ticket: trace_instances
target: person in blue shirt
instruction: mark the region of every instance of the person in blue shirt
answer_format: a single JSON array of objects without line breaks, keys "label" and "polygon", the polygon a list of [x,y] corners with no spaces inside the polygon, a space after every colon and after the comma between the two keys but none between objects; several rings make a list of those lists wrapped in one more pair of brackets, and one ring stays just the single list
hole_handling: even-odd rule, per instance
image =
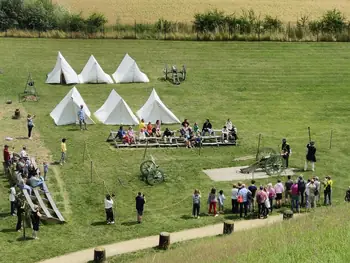
[{"label": "person in blue shirt", "polygon": [[83,105],[80,105],[80,109],[78,113],[78,114],[80,129],[83,130],[82,125],[83,123],[84,125],[84,129],[87,130],[85,119],[85,113],[83,109]]},{"label": "person in blue shirt", "polygon": [[247,201],[249,201],[249,210],[250,212],[254,212],[255,204],[255,196],[257,191],[257,187],[255,185],[255,180],[253,180],[252,179],[251,184],[248,188],[248,190],[252,193],[251,198]]},{"label": "person in blue shirt", "polygon": [[240,208],[240,215],[241,219],[243,215],[243,209],[244,211],[244,216],[247,217],[248,207],[248,197],[251,196],[251,192],[246,188],[244,184],[242,184],[241,187],[238,192],[238,197]]}]

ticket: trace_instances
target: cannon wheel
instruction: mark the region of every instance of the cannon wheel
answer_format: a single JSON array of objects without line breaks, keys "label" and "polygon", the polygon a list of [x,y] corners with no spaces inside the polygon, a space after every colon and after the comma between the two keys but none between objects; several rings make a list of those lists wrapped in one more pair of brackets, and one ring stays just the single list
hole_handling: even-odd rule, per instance
[{"label": "cannon wheel", "polygon": [[187,74],[186,70],[186,66],[184,65],[183,65],[182,74],[182,76],[183,82],[186,78],[186,72]]},{"label": "cannon wheel", "polygon": [[272,148],[262,148],[259,152],[257,156],[257,160],[255,161],[260,161],[266,158],[267,157],[272,156],[277,154],[277,152]]},{"label": "cannon wheel", "polygon": [[269,175],[279,175],[283,170],[283,160],[281,156],[279,155],[272,155],[266,160],[265,165],[265,172]]},{"label": "cannon wheel", "polygon": [[168,78],[168,67],[166,63],[164,70],[165,76],[164,77],[166,81]]},{"label": "cannon wheel", "polygon": [[147,183],[150,185],[154,185],[158,183],[160,183],[164,181],[164,172],[160,169],[158,168],[156,168],[152,170],[151,169],[147,177]]},{"label": "cannon wheel", "polygon": [[155,169],[156,167],[155,163],[151,160],[147,160],[143,162],[142,162],[140,166],[140,171],[143,177],[144,175],[144,177],[148,176],[149,172],[151,169]]}]

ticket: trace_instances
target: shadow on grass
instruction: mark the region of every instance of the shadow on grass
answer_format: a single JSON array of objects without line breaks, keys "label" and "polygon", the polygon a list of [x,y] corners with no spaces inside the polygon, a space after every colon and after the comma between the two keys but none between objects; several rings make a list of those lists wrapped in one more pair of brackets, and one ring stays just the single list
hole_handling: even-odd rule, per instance
[{"label": "shadow on grass", "polygon": [[49,164],[51,165],[59,165],[61,163],[58,161],[54,161]]},{"label": "shadow on grass", "polygon": [[23,137],[16,137],[15,139],[21,140],[28,139],[28,137],[21,136]]},{"label": "shadow on grass", "polygon": [[95,222],[91,223],[91,226],[96,226],[107,225],[106,221],[98,221],[100,222]]},{"label": "shadow on grass", "polygon": [[1,212],[0,214],[0,218],[9,217],[10,215],[10,213],[6,212]]},{"label": "shadow on grass", "polygon": [[36,240],[34,238],[26,236],[27,237],[20,236],[22,237],[17,238],[16,241],[22,242],[27,241],[31,241]]},{"label": "shadow on grass", "polygon": [[125,222],[121,223],[121,225],[126,226],[131,226],[136,225],[139,223],[135,221],[128,221],[130,222]]},{"label": "shadow on grass", "polygon": [[14,229],[13,228],[9,229],[1,229],[0,232],[5,233],[18,232]]}]

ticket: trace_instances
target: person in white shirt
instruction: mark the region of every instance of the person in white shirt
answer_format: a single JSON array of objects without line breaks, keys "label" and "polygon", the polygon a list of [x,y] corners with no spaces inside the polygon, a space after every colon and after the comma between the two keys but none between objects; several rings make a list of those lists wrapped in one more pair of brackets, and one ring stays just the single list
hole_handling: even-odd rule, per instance
[{"label": "person in white shirt", "polygon": [[284,190],[284,186],[282,182],[280,181],[282,180],[278,180],[275,186],[274,185],[274,189],[276,194],[276,207],[279,208],[281,207],[283,195]]},{"label": "person in white shirt", "polygon": [[228,138],[229,130],[228,131],[227,126],[224,126],[222,130],[222,136],[221,134],[222,138],[221,137],[222,141],[223,142],[227,142]]},{"label": "person in white shirt", "polygon": [[238,202],[237,200],[238,196],[238,192],[239,190],[235,184],[234,183],[232,190],[231,198],[232,204],[232,213],[236,214],[237,212],[238,214]]},{"label": "person in white shirt", "polygon": [[[105,200],[105,204],[106,218],[107,224],[113,224],[116,222],[114,222],[113,205],[113,200],[112,200],[110,195],[108,194],[107,193]],[[114,197],[114,195],[111,196]]]},{"label": "person in white shirt", "polygon": [[12,185],[10,189],[9,198],[11,210],[11,214],[12,216],[16,216],[15,212],[16,204],[16,192],[15,188],[16,184],[15,183],[13,184]]},{"label": "person in white shirt", "polygon": [[230,119],[227,119],[226,123],[225,124],[225,125],[229,131],[230,130],[232,129],[232,123]]},{"label": "person in white shirt", "polygon": [[306,208],[309,208],[309,200],[310,188],[309,188],[311,181],[312,180],[308,179],[308,183],[307,181],[305,188],[306,186],[305,191],[305,198]]},{"label": "person in white shirt", "polygon": [[221,190],[220,189],[218,198],[219,204],[219,213],[224,213],[224,201],[226,198],[223,192],[223,190]]},{"label": "person in white shirt", "polygon": [[24,159],[27,159],[28,157],[27,153],[26,152],[26,147],[23,147],[20,153],[20,157]]}]

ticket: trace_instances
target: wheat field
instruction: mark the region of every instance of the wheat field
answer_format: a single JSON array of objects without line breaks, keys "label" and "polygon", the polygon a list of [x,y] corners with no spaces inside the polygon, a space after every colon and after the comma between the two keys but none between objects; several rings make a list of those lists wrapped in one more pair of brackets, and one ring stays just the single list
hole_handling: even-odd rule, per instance
[{"label": "wheat field", "polygon": [[311,18],[316,18],[320,16],[327,10],[336,8],[342,11],[348,17],[350,17],[350,0],[252,0],[176,0],[172,1],[168,0],[101,0],[52,0],[55,2],[67,7],[72,11],[81,11],[85,14],[95,11],[101,12],[105,14],[109,20],[109,24],[113,24],[117,21],[121,23],[132,24],[135,20],[139,23],[152,23],[161,18],[181,22],[192,22],[194,13],[202,12],[216,8],[224,11],[229,14],[232,13],[240,13],[242,9],[252,9],[258,14],[263,16],[267,14],[278,17],[285,22],[295,22],[297,18],[305,15]]}]

